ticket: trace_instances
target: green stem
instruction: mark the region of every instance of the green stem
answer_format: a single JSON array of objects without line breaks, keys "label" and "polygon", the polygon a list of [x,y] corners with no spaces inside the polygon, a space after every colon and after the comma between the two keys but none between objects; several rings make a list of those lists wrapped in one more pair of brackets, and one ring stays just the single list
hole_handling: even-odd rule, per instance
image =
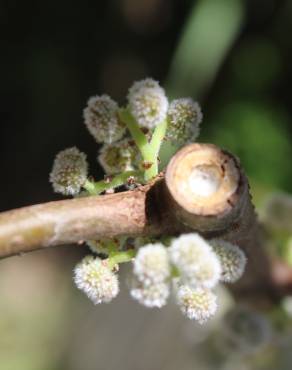
[{"label": "green stem", "polygon": [[125,172],[117,175],[113,177],[110,181],[108,180],[103,180],[96,182],[90,182],[88,179],[83,187],[87,190],[90,195],[97,195],[101,193],[106,190],[113,189],[123,185],[126,183],[129,177],[133,177],[139,181],[143,181],[143,172],[141,171],[127,171]]},{"label": "green stem", "polygon": [[150,168],[145,170],[144,176],[146,181],[147,181],[154,177],[158,174],[158,156],[160,148],[164,138],[167,126],[167,120],[165,120],[158,125],[156,127],[153,133],[152,138],[150,143],[148,142],[146,137],[143,133],[128,109],[121,109],[119,113],[120,118],[127,126],[134,140],[142,155],[143,160],[151,165]]},{"label": "green stem", "polygon": [[151,167],[147,170],[145,172],[145,179],[148,180],[157,175],[159,171],[158,166],[158,157],[161,145],[163,141],[166,132],[167,126],[167,121],[166,119],[158,125],[156,127],[153,133],[152,138],[150,143],[150,147],[151,151],[150,150],[149,157],[150,157],[148,160],[153,163]]},{"label": "green stem", "polygon": [[140,151],[142,155],[142,156],[144,160],[150,148],[149,149],[149,144],[145,135],[137,124],[134,118],[127,109],[121,109],[119,112],[120,119],[125,123],[131,134],[131,135]]},{"label": "green stem", "polygon": [[90,195],[96,195],[95,183],[88,180],[86,180],[85,185],[84,183],[83,187]]},{"label": "green stem", "polygon": [[135,256],[136,252],[135,250],[127,250],[129,251],[125,251],[117,252],[117,251],[110,253],[108,260],[108,266],[112,269],[113,269],[115,265],[122,263],[130,262]]},{"label": "green stem", "polygon": [[174,266],[173,265],[171,271],[171,275],[174,279],[175,278],[180,276],[180,273],[178,269]]}]

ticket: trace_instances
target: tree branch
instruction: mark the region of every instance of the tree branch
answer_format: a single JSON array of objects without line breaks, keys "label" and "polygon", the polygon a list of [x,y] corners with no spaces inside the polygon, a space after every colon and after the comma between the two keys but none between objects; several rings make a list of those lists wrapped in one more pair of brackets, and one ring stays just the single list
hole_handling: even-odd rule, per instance
[{"label": "tree branch", "polygon": [[196,230],[208,238],[222,238],[240,246],[245,252],[248,258],[247,269],[242,279],[232,287],[234,294],[242,296],[267,296],[271,299],[276,299],[280,291],[279,284],[285,286],[283,292],[287,293],[287,287],[292,287],[291,271],[280,269],[275,269],[263,247],[263,239],[250,197],[248,182],[237,159],[229,153],[209,144],[190,144],[178,152],[169,163],[165,175],[161,174],[150,183],[134,190],[108,195],[96,196],[52,202],[23,208],[6,212],[0,214],[0,257],[5,257],[45,247],[104,237],[151,235],[175,235]]}]

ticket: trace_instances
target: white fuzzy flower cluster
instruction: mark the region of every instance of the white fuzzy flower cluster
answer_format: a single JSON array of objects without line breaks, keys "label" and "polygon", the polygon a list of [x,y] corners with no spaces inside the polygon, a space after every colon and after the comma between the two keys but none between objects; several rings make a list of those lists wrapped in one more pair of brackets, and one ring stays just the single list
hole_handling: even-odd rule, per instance
[{"label": "white fuzzy flower cluster", "polygon": [[197,234],[193,233],[194,234],[188,234],[182,235],[173,241],[169,249],[170,258],[172,263],[178,270],[180,274],[182,282],[194,288],[206,288],[210,289],[216,286],[219,281],[221,274],[221,266],[219,260],[208,243],[203,238]]},{"label": "white fuzzy flower cluster", "polygon": [[175,144],[184,144],[188,142],[194,141],[198,137],[200,130],[200,124],[203,118],[202,112],[199,104],[195,102],[190,98],[181,98],[172,101],[169,106],[167,114],[168,126],[166,136],[167,140],[168,139]]},{"label": "white fuzzy flower cluster", "polygon": [[88,173],[88,166],[85,153],[79,151],[76,147],[72,147],[64,150],[58,153],[55,158],[50,176],[50,182],[52,183],[54,191],[66,195],[75,195],[79,193],[82,187],[86,181]]},{"label": "white fuzzy flower cluster", "polygon": [[177,302],[181,310],[188,318],[196,320],[200,323],[205,322],[215,314],[217,307],[217,297],[211,290],[219,281],[221,273],[221,268],[219,260],[209,244],[199,235],[195,234],[186,234],[172,240],[168,248],[159,243],[149,244],[139,249],[133,264],[133,270],[134,278],[131,285],[131,296],[144,306],[151,307],[161,307],[167,303],[167,299],[170,293],[171,280],[173,281],[174,289],[177,298]]},{"label": "white fuzzy flower cluster", "polygon": [[160,243],[155,244],[149,244],[139,249],[139,250],[134,261],[133,273],[137,276],[138,280],[142,282],[146,285],[149,285],[153,283],[159,283],[169,278],[170,274],[170,267],[168,258],[168,254],[166,248]]},{"label": "white fuzzy flower cluster", "polygon": [[139,302],[147,307],[161,307],[166,304],[170,289],[169,286],[169,280],[171,272],[167,250],[163,245],[159,243],[145,245],[144,247],[140,248],[133,263],[133,270],[134,276],[131,283],[131,296]]},{"label": "white fuzzy flower cluster", "polygon": [[113,144],[106,144],[101,148],[98,160],[101,165],[106,173],[107,174],[111,175],[133,170],[138,168],[139,163],[140,155],[137,147],[131,140],[126,138]]},{"label": "white fuzzy flower cluster", "polygon": [[218,257],[220,261],[222,269],[220,280],[227,283],[233,283],[240,279],[244,272],[246,264],[246,257],[243,251],[237,246],[223,240],[217,239],[212,239],[210,243],[214,251]]},{"label": "white fuzzy flower cluster", "polygon": [[150,129],[152,129],[166,119],[167,112],[168,106],[168,100],[165,94],[164,88],[160,87],[158,82],[150,78],[148,78],[143,80],[135,82],[129,90],[128,96],[129,108],[133,116],[140,127],[144,127]]},{"label": "white fuzzy flower cluster", "polygon": [[130,293],[133,299],[137,300],[138,302],[146,307],[153,308],[155,307],[160,308],[166,305],[170,292],[170,288],[168,283],[164,282],[159,283],[155,283],[147,285],[143,284],[143,282],[139,281],[137,277],[132,277]]},{"label": "white fuzzy flower cluster", "polygon": [[177,297],[177,302],[183,314],[187,316],[189,319],[193,319],[197,321],[201,324],[205,323],[205,322],[215,314],[217,309],[217,298],[215,294],[211,290],[207,289],[199,288],[192,288],[186,285],[183,285],[178,288]]},{"label": "white fuzzy flower cluster", "polygon": [[84,110],[83,114],[86,127],[98,143],[112,143],[122,138],[126,130],[125,125],[120,122],[118,115],[118,104],[107,95],[102,95],[100,96],[95,96],[91,97],[88,101],[87,106]]},{"label": "white fuzzy flower cluster", "polygon": [[93,256],[87,256],[79,263],[77,265],[74,270],[74,281],[78,289],[82,290],[94,304],[109,303],[112,299],[116,297],[119,291],[119,283],[117,275],[111,271],[107,264],[107,260],[102,260],[98,258],[94,258]]},{"label": "white fuzzy flower cluster", "polygon": [[173,240],[169,248],[170,260],[175,267],[179,274],[176,291],[177,302],[181,310],[189,319],[193,319],[202,324],[214,315],[217,309],[217,296],[210,290],[218,284],[221,274],[221,266],[218,258],[208,243],[197,233],[183,235]]}]

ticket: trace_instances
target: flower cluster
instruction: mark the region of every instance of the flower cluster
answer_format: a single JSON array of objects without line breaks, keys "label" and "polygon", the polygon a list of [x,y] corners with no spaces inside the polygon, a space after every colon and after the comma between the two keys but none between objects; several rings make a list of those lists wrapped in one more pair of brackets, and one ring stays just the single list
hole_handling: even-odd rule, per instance
[{"label": "flower cluster", "polygon": [[94,96],[89,99],[86,107],[83,112],[85,124],[88,130],[98,143],[111,143],[115,142],[123,137],[126,128],[119,119],[118,114],[118,104],[107,95],[103,95],[99,96]]},{"label": "flower cluster", "polygon": [[76,285],[78,289],[82,290],[94,304],[105,303],[109,303],[112,299],[116,297],[119,291],[119,284],[117,276],[109,267],[106,260],[102,260],[98,258],[94,258],[93,256],[87,256],[75,267],[74,274],[74,280]]},{"label": "flower cluster", "polygon": [[151,308],[155,307],[160,308],[166,304],[171,292],[172,285],[178,306],[184,315],[202,324],[213,316],[217,309],[217,297],[213,290],[220,281],[234,282],[242,275],[245,263],[245,257],[239,248],[221,240],[212,240],[210,244],[198,234],[194,233],[179,236],[171,241],[168,247],[158,241],[154,242],[154,238],[145,238],[148,244],[141,246],[143,238],[137,238],[138,248],[134,249],[133,240],[124,238],[115,240],[105,239],[87,242],[92,252],[105,257],[104,260],[90,256],[86,257],[76,266],[74,278],[77,287],[85,292],[88,297],[95,303],[108,302],[118,294],[119,287],[117,275],[113,271],[117,270],[118,263],[131,261],[134,254],[133,265],[133,274],[130,281],[130,293],[133,299],[145,306]]},{"label": "flower cluster", "polygon": [[243,251],[237,246],[223,240],[218,239],[214,239],[210,242],[212,246],[214,251],[219,258],[221,264],[222,270],[220,280],[227,283],[233,283],[240,279],[244,272],[246,263],[246,257]]},{"label": "flower cluster", "polygon": [[[129,88],[126,107],[121,107],[109,96],[105,94],[90,97],[83,112],[84,124],[97,143],[101,144],[97,160],[104,170],[105,174],[116,178],[111,187],[99,182],[95,183],[88,177],[86,159],[85,155],[74,148],[67,149],[59,153],[56,157],[50,177],[54,191],[67,195],[77,196],[83,189],[83,194],[95,195],[107,190],[112,192],[114,188],[124,185],[127,189],[132,189],[139,184],[129,182],[128,178],[144,178],[146,182],[157,175],[159,170],[159,151],[163,140],[168,140],[178,146],[196,139],[199,133],[199,126],[202,120],[202,113],[199,104],[190,98],[177,99],[169,103],[165,90],[153,78],[147,78],[136,82]],[[122,176],[126,173],[130,177]]]},{"label": "flower cluster", "polygon": [[[133,83],[128,92],[126,107],[121,107],[108,95],[93,96],[88,101],[83,113],[85,126],[97,143],[101,144],[97,159],[107,176],[103,180],[96,182],[88,176],[88,167],[86,156],[75,147],[63,150],[56,156],[50,176],[50,180],[55,191],[65,195],[80,196],[98,195],[104,192],[112,192],[123,185],[127,190],[146,182],[159,174],[159,150],[164,139],[177,146],[196,140],[199,134],[201,121],[203,116],[199,104],[189,97],[177,99],[169,102],[164,89],[151,77]],[[198,234],[192,233],[173,238],[161,237],[162,242],[152,236],[132,238],[126,236],[116,240],[105,238],[86,242],[94,256],[86,256],[74,269],[74,280],[77,287],[81,290],[96,304],[111,301],[119,293],[118,268],[120,263],[133,261],[133,271],[130,287],[130,293],[133,298],[146,307],[163,307],[166,303],[172,291],[175,295],[177,303],[182,313],[189,318],[203,323],[215,314],[217,307],[217,298],[214,290],[220,281],[231,283],[239,279],[243,274],[246,262],[245,255],[238,247],[224,241],[215,239],[208,242]]]},{"label": "flower cluster", "polygon": [[175,267],[179,277],[176,294],[177,298],[177,302],[181,310],[188,318],[197,320],[199,323],[203,323],[215,314],[217,307],[217,300],[216,296],[211,290],[218,284],[221,274],[221,267],[219,259],[210,246],[199,234],[185,234],[175,239],[169,247],[169,254],[171,262]]},{"label": "flower cluster", "polygon": [[107,174],[111,175],[121,173],[127,171],[131,171],[137,169],[139,165],[139,158],[141,162],[138,150],[134,143],[128,139],[124,139],[112,144],[106,144],[101,148],[98,160],[105,172]]},{"label": "flower cluster", "polygon": [[131,296],[142,304],[148,307],[161,307],[166,304],[169,293],[169,280],[171,272],[170,265],[166,248],[161,243],[157,243],[153,244],[149,244],[139,249],[133,264],[133,272],[134,276],[131,283]]},{"label": "flower cluster", "polygon": [[186,315],[188,318],[197,320],[201,324],[202,324],[215,314],[217,309],[217,298],[215,294],[211,290],[200,288],[196,288],[192,289],[187,285],[183,285],[178,289],[177,296],[177,300],[178,304],[181,309],[182,313]]},{"label": "flower cluster", "polygon": [[141,81],[135,82],[129,90],[128,97],[130,111],[140,127],[144,127],[150,129],[152,129],[166,119],[167,112],[168,106],[168,100],[165,94],[164,89],[160,87],[158,82],[152,79],[148,78]]},{"label": "flower cluster", "polygon": [[199,104],[195,102],[190,98],[180,98],[172,101],[167,112],[168,128],[166,135],[166,138],[169,139],[172,143],[181,145],[195,140],[198,136],[200,131],[200,127],[199,126],[202,121],[203,117]]},{"label": "flower cluster", "polygon": [[182,282],[186,283],[192,287],[208,288],[209,289],[215,287],[220,278],[221,272],[221,266],[218,258],[208,243],[201,237],[197,234],[187,234],[181,236],[174,240],[169,249],[170,258],[173,264],[178,270],[180,274]]},{"label": "flower cluster", "polygon": [[52,184],[55,192],[61,193],[65,195],[74,195],[79,193],[81,188],[87,180],[88,166],[85,154],[79,151],[76,147],[72,147],[64,150],[58,153],[54,161],[53,167],[50,176],[50,181]]}]

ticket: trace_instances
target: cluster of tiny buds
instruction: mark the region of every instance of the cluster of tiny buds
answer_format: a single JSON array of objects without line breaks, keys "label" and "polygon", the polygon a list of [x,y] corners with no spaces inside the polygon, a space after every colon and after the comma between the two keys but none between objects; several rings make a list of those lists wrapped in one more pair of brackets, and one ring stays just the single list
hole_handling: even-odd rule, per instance
[{"label": "cluster of tiny buds", "polygon": [[170,291],[169,282],[171,271],[167,250],[162,244],[158,243],[148,244],[138,250],[136,257],[133,263],[133,278],[131,284],[131,288],[130,292],[131,296],[139,302],[147,307],[161,307],[165,305]]},{"label": "cluster of tiny buds", "polygon": [[127,171],[131,171],[138,168],[141,160],[137,146],[134,145],[131,139],[125,138],[113,144],[106,144],[101,148],[100,153],[98,157],[99,162],[103,168],[106,174],[111,175],[121,173]]},{"label": "cluster of tiny buds", "polygon": [[[212,291],[220,281],[234,282],[242,276],[245,264],[245,257],[239,248],[219,240],[213,241],[213,245],[228,245],[226,255],[220,250],[216,253],[217,248],[213,247],[198,234],[194,233],[181,236],[172,240],[168,248],[159,243],[149,244],[139,249],[136,257],[133,263],[133,278],[131,288],[131,296],[140,303],[148,307],[161,307],[167,303],[167,299],[170,293],[170,281],[176,282],[174,291],[176,295],[178,304],[183,314],[189,318],[197,321],[202,324],[214,315],[217,309],[217,297]],[[232,262],[234,262],[234,266],[232,269]]]},{"label": "cluster of tiny buds", "polygon": [[245,255],[243,251],[237,246],[226,241],[219,239],[212,239],[210,243],[214,251],[219,258],[222,270],[220,280],[227,283],[233,283],[240,279],[244,272],[247,260]]},{"label": "cluster of tiny buds", "polygon": [[125,125],[119,120],[118,113],[118,104],[107,95],[103,95],[99,96],[94,96],[89,99],[86,107],[83,112],[85,124],[88,130],[98,143],[106,143],[110,144],[119,140],[123,137],[126,129]]},{"label": "cluster of tiny buds", "polygon": [[109,256],[105,261],[98,258],[87,257],[79,263],[75,269],[74,279],[78,288],[84,291],[94,303],[108,302],[118,294],[118,282],[117,275],[109,268],[111,255],[107,249],[109,245],[117,252],[125,250],[122,246],[127,244],[132,245],[132,250],[136,249],[136,255],[133,261],[133,273],[130,283],[130,293],[133,298],[146,307],[162,307],[166,304],[171,291],[171,285],[176,296],[176,301],[182,313],[190,319],[195,320],[201,324],[208,320],[217,312],[217,297],[213,290],[220,281],[229,282],[234,282],[242,276],[246,261],[244,254],[238,247],[221,240],[214,239],[209,243],[199,235],[194,233],[179,236],[169,241],[168,247],[150,237],[140,238],[132,241],[128,239],[114,241],[107,239],[87,242],[91,250],[95,253]]},{"label": "cluster of tiny buds", "polygon": [[215,287],[218,283],[221,275],[221,265],[219,259],[210,246],[200,235],[194,233],[192,234],[186,234],[174,239],[169,249],[169,253],[172,264],[177,268],[180,274],[182,281],[192,287],[197,288],[197,287],[210,289]]},{"label": "cluster of tiny buds", "polygon": [[177,297],[177,302],[183,314],[185,314],[189,319],[193,319],[197,321],[201,324],[205,323],[206,321],[216,313],[217,307],[217,296],[210,290],[202,288],[192,288],[187,285],[183,285],[178,288]]},{"label": "cluster of tiny buds", "polygon": [[167,114],[167,119],[168,125],[166,134],[166,138],[175,144],[179,144],[181,145],[193,141],[198,137],[200,130],[200,124],[202,121],[203,117],[200,106],[197,102],[194,101],[190,98],[181,98],[179,99],[173,100],[170,104]]},{"label": "cluster of tiny buds", "polygon": [[105,303],[109,303],[112,299],[116,297],[119,292],[119,283],[117,275],[111,270],[107,263],[107,260],[102,260],[98,257],[94,258],[95,257],[89,255],[84,258],[74,269],[74,281],[78,289],[82,290],[94,304]]},{"label": "cluster of tiny buds", "polygon": [[[168,140],[177,146],[195,140],[199,134],[199,126],[202,120],[202,114],[199,104],[190,98],[183,98],[174,100],[169,104],[165,91],[153,78],[148,78],[134,82],[127,94],[128,103],[126,107],[121,107],[109,96],[104,94],[90,97],[83,112],[84,123],[90,133],[98,143],[104,144],[99,150],[97,159],[106,175],[117,176],[125,172],[132,171],[145,172],[145,178],[157,176],[158,165],[152,166],[159,162],[159,154],[155,150],[151,151],[151,145],[159,149],[163,140]],[[83,186],[87,192],[82,194],[93,194],[95,190],[94,185],[87,177],[88,167],[85,154],[79,152],[77,148],[69,148],[59,153],[56,157],[50,177],[54,191],[67,195],[78,196]],[[162,134],[155,135],[155,128],[160,125]],[[123,184],[129,189],[134,188],[136,184],[128,183]],[[155,173],[146,173],[151,167]],[[105,191],[114,192],[113,188]],[[145,138],[149,145],[145,145]],[[149,159],[149,155],[154,157]]]},{"label": "cluster of tiny buds", "polygon": [[150,78],[141,81],[135,82],[129,90],[128,96],[129,108],[133,116],[140,127],[144,127],[150,129],[152,129],[166,119],[168,107],[168,100],[165,93],[164,89],[160,86],[158,82]]},{"label": "cluster of tiny buds", "polygon": [[72,147],[59,152],[56,156],[54,161],[52,170],[50,174],[50,182],[52,183],[54,191],[66,195],[75,195],[79,193],[82,187],[87,180],[88,170],[88,166],[85,154],[79,151],[76,147]]}]

